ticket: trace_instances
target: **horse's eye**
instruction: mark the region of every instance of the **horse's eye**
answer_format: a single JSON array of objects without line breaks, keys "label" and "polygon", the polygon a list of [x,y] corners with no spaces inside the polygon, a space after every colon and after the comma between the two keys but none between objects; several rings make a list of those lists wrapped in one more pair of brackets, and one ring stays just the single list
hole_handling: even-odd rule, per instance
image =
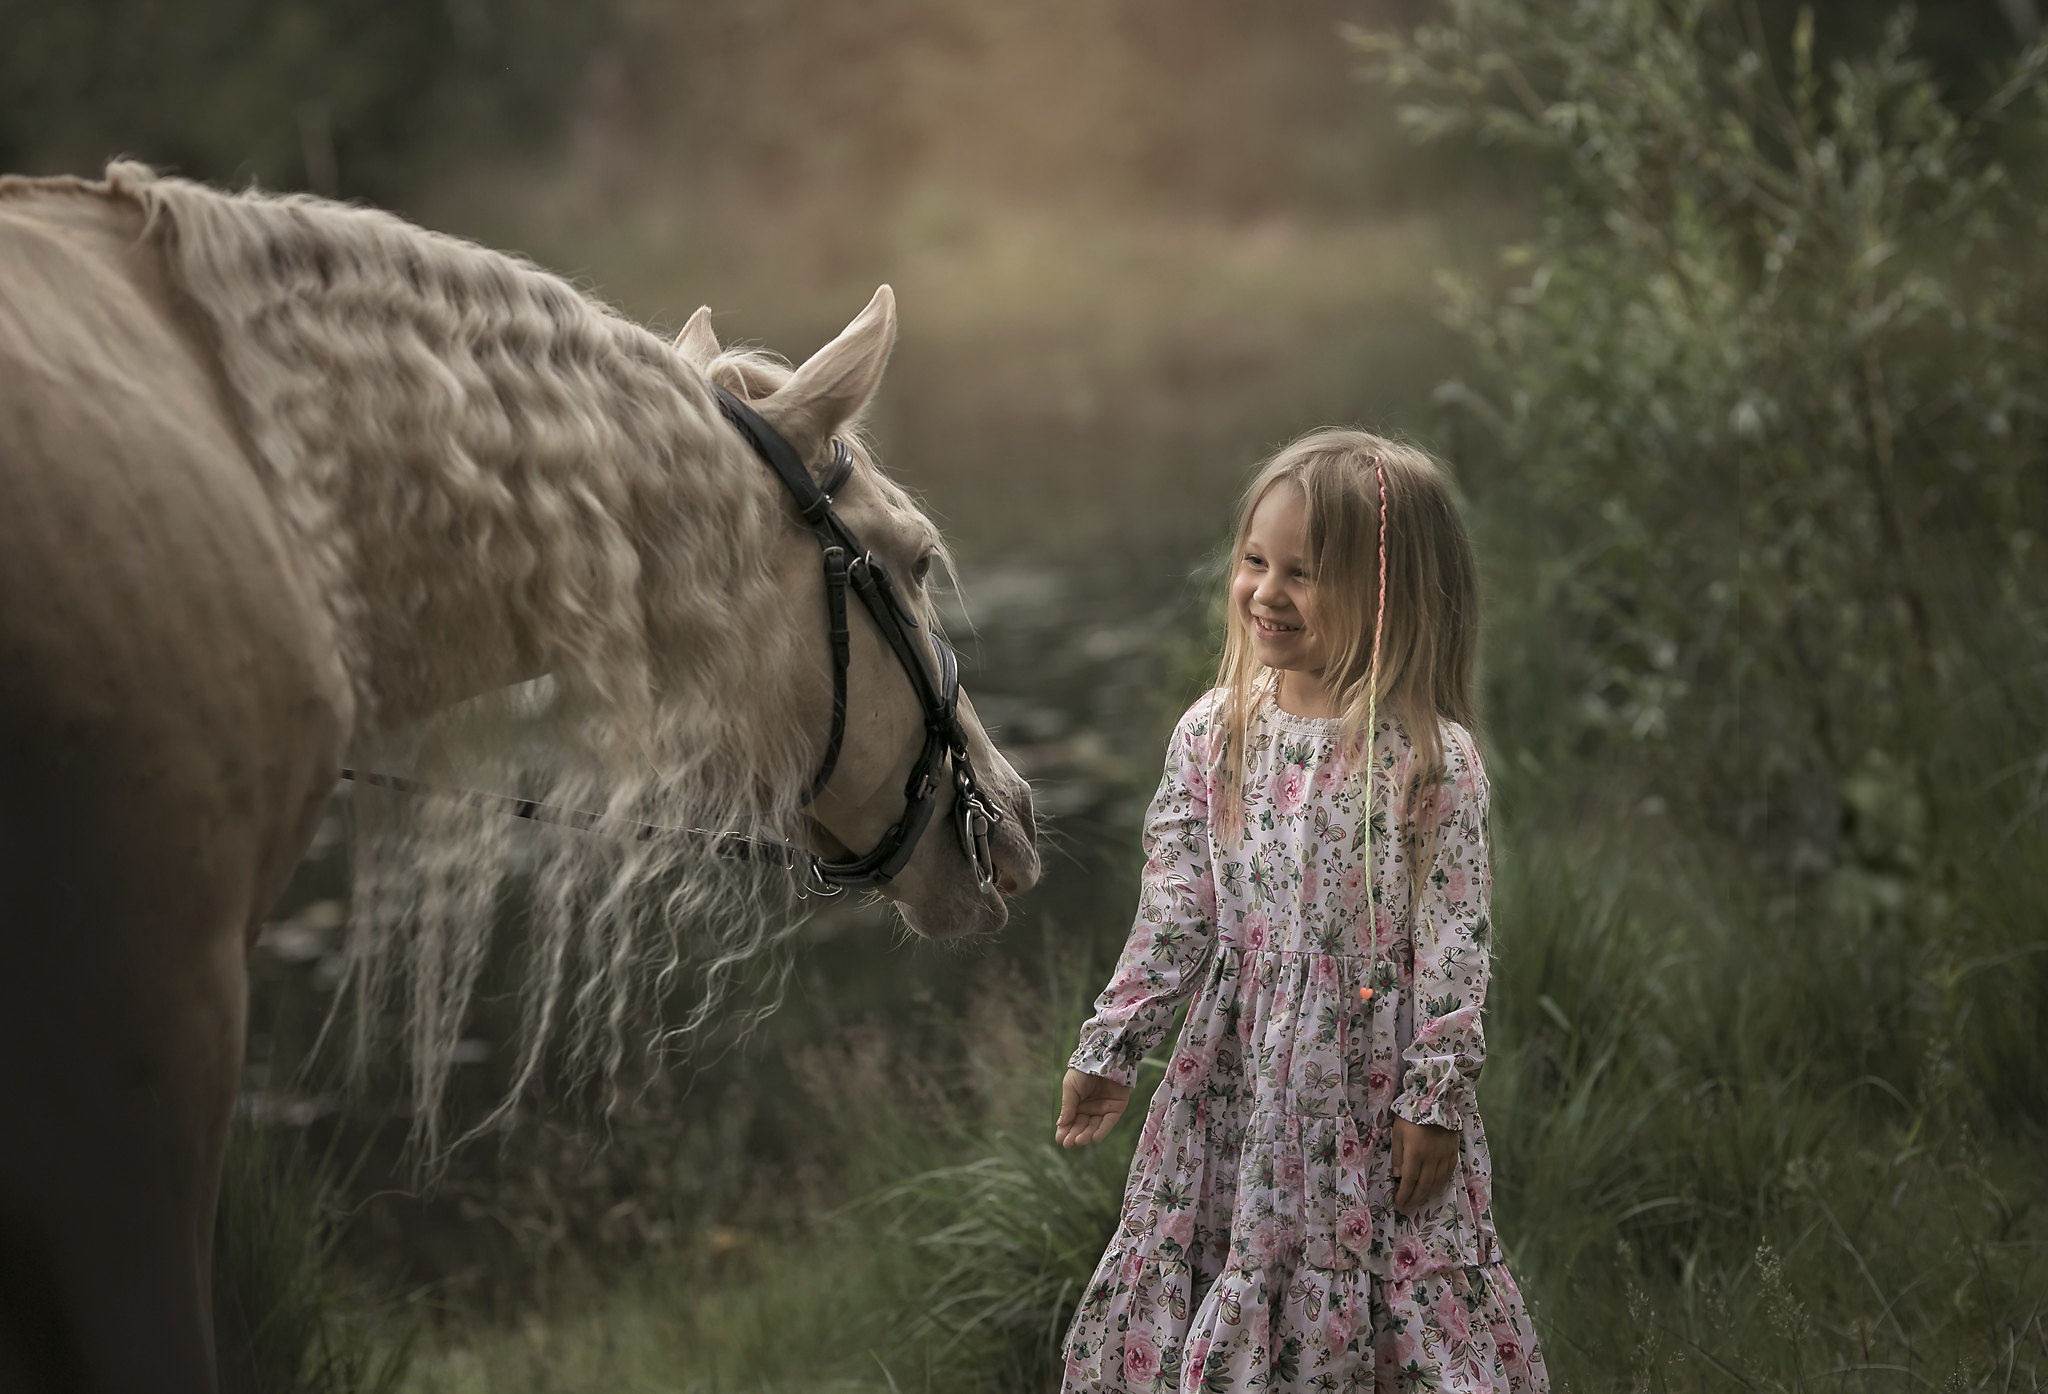
[{"label": "horse's eye", "polygon": [[926,580],[932,565],[932,554],[928,553],[919,557],[913,567],[912,572],[914,580],[920,584]]}]

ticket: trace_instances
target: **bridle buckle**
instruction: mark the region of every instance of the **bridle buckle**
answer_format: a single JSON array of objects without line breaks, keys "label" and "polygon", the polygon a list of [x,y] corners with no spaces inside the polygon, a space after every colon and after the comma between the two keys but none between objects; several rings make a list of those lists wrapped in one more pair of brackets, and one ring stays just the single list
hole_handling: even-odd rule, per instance
[{"label": "bridle buckle", "polygon": [[986,887],[994,884],[997,872],[991,838],[994,825],[1002,820],[999,812],[985,800],[974,780],[971,769],[962,752],[955,752],[955,811],[957,827],[963,850],[974,867],[980,885]]}]

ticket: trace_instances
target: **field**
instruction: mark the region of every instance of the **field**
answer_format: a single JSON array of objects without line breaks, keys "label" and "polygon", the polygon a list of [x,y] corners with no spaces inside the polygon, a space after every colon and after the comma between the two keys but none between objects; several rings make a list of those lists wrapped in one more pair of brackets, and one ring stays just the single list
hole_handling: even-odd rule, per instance
[{"label": "field", "polygon": [[[933,247],[912,236],[882,270],[903,297],[906,331],[878,423],[886,460],[943,516],[961,552],[974,693],[1054,815],[1051,872],[1003,943],[938,950],[896,940],[874,908],[821,916],[797,952],[782,1008],[728,1055],[610,1122],[538,1123],[503,1156],[476,1158],[431,1200],[361,1199],[342,1245],[386,1305],[371,1331],[415,1333],[405,1390],[1036,1390],[1053,1388],[1062,1316],[1114,1222],[1132,1127],[1089,1156],[1061,1156],[1048,1141],[1060,1060],[1128,924],[1136,825],[1167,723],[1200,685],[1212,627],[1206,568],[1242,470],[1289,431],[1322,420],[1366,420],[1433,437],[1430,387],[1465,367],[1433,313],[1432,270],[1470,257],[1471,223],[1065,226],[991,213]],[[1795,887],[1756,873],[1729,839],[1685,828],[1649,772],[1559,758],[1552,693],[1503,662],[1488,683],[1501,927],[1482,1108],[1497,1149],[1501,1221],[1558,1378],[1569,1389],[2035,1389],[2048,1374],[2048,1269],[2039,1046],[2045,979],[2037,770],[1969,770],[1974,814],[1918,836],[1915,866],[1881,845]],[[809,286],[804,310],[772,304],[737,270],[655,274],[662,215],[655,210],[578,261],[599,290],[644,315],[675,318],[730,283],[736,332],[802,351],[859,286]],[[1498,555],[1488,574],[1494,631],[1529,619]],[[1511,526],[1476,487],[1469,498],[1482,540]],[[1980,749],[2011,750],[2018,732],[1985,728]]]},{"label": "field", "polygon": [[[1140,821],[1168,730],[1214,662],[1217,553],[1248,469],[1310,426],[1349,421],[1410,436],[1447,459],[1482,560],[1484,745],[1496,792],[1497,956],[1480,1104],[1495,1151],[1498,1217],[1561,1391],[2027,1391],[2048,1387],[2048,354],[2047,49],[2028,38],[2027,0],[1929,7],[1915,28],[1851,0],[1808,6],[1739,0],[1312,0],[1280,9],[1209,0],[1056,0],[1025,10],[922,0],[811,8],[730,0],[374,7],[305,0],[252,27],[241,6],[120,7],[125,45],[102,56],[62,14],[14,6],[0,62],[0,150],[14,168],[85,171],[119,150],[211,178],[366,197],[559,270],[638,321],[670,330],[709,303],[720,335],[804,357],[890,282],[903,332],[871,422],[885,463],[941,521],[960,561],[948,620],[975,700],[1047,814],[1047,873],[999,942],[938,946],[905,940],[881,905],[829,906],[750,987],[733,1027],[663,1073],[634,1066],[619,1101],[544,1089],[508,1136],[463,1148],[431,1179],[407,1167],[402,1090],[343,1091],[311,1053],[347,929],[345,793],[258,946],[245,1103],[223,1201],[218,1285],[227,1389],[318,1394],[604,1391],[1052,1391],[1065,1315],[1113,1226],[1135,1126],[1078,1155],[1049,1141],[1060,1066],[1130,923]],[[504,1087],[511,1010],[488,976],[451,1093],[456,1121],[478,1118]]]}]

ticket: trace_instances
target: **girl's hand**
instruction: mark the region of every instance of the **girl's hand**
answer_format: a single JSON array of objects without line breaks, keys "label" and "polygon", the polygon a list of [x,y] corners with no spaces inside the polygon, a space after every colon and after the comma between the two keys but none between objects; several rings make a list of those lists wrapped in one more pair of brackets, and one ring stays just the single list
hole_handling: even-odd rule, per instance
[{"label": "girl's hand", "polygon": [[1460,1134],[1452,1129],[1395,1118],[1393,1128],[1391,1160],[1393,1175],[1399,1183],[1394,1200],[1395,1208],[1411,1217],[1440,1194],[1456,1168],[1459,1154]]},{"label": "girl's hand", "polygon": [[1120,1117],[1130,1097],[1131,1088],[1104,1077],[1069,1068],[1063,1079],[1060,1113],[1055,1126],[1055,1138],[1060,1145],[1070,1148],[1094,1143],[1106,1135]]}]

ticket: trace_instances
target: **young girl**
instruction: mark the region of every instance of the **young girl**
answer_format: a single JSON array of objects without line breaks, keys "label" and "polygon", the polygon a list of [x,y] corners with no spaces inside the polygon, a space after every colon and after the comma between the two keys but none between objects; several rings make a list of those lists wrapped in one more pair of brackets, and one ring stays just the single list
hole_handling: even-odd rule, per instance
[{"label": "young girl", "polygon": [[1178,723],[1146,828],[1147,860],[1136,927],[1069,1064],[1055,1136],[1068,1147],[1100,1140],[1122,1113],[1138,1063],[1159,1042],[1178,1003],[1192,999],[1179,1041],[1146,1117],[1116,1235],[1085,1292],[1067,1337],[1065,1391],[1543,1391],[1548,1379],[1524,1305],[1500,1253],[1490,1206],[1490,1161],[1473,1094],[1483,1055],[1480,1013],[1489,965],[1487,784],[1470,726],[1477,611],[1472,553],[1440,472],[1421,452],[1359,431],[1319,430],[1284,449],[1255,476],[1240,513],[1219,682]]}]

